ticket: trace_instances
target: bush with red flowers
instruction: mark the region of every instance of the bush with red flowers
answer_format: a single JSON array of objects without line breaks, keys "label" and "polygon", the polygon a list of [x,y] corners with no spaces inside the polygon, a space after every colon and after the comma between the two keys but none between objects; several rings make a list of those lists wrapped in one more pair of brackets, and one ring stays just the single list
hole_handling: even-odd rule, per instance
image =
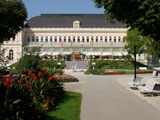
[{"label": "bush with red flowers", "polygon": [[29,71],[27,75],[21,75],[13,76],[10,72],[8,76],[4,76],[0,74],[0,96],[1,94],[0,101],[0,119],[9,119],[13,120],[17,119],[17,120],[21,119],[25,120],[38,119],[44,119],[44,117],[46,113],[49,109],[54,107],[54,103],[59,95],[63,92],[63,85],[58,79],[57,81],[57,77],[48,73],[46,68],[44,68],[43,71],[36,73],[31,72],[33,71]]}]

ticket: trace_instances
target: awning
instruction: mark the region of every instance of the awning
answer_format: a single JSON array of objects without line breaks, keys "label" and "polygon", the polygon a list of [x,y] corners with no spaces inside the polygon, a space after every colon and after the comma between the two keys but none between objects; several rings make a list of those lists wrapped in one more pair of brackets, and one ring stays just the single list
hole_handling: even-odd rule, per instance
[{"label": "awning", "polygon": [[69,55],[85,55],[81,52],[73,52]]}]

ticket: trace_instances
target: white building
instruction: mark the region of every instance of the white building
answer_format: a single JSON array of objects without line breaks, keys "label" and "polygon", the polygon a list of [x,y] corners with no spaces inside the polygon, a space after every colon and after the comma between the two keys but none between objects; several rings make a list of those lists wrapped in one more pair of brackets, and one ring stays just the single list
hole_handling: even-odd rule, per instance
[{"label": "white building", "polygon": [[[124,24],[117,22],[113,24],[107,21],[104,14],[42,14],[32,18],[26,22],[25,27],[22,31],[17,34],[15,38],[4,42],[1,47],[6,49],[5,56],[9,58],[12,62],[16,62],[20,59],[22,55],[22,51],[23,47],[28,47],[39,46],[43,49],[41,55],[46,55],[44,54],[51,55],[55,56],[61,54],[65,56],[69,55],[73,52],[81,52],[85,55],[85,59],[87,59],[89,55],[93,55],[97,58],[104,57],[109,55],[118,56],[126,55],[127,51],[123,49],[124,45],[123,39],[126,35],[128,29],[124,27]],[[93,46],[90,44],[93,43]]]}]

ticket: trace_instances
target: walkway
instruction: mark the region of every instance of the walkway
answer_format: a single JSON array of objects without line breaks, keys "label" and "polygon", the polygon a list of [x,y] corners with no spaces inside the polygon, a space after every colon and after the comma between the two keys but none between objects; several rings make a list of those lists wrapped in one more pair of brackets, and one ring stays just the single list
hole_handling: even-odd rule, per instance
[{"label": "walkway", "polygon": [[[149,104],[145,102],[138,97],[128,91],[120,85],[117,81],[118,77],[119,78],[123,76],[104,76],[84,75],[83,73],[79,72],[68,72],[65,74],[70,74],[80,79],[80,83],[74,83],[67,86],[75,91],[77,90],[83,94],[81,109],[81,120],[159,120],[160,118],[160,112]],[[76,86],[75,88],[73,87]]]}]

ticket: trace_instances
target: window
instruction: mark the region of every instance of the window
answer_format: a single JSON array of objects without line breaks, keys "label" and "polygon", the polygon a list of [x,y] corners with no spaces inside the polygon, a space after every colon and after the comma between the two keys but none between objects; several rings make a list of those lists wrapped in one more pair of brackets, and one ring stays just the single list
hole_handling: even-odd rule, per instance
[{"label": "window", "polygon": [[50,36],[50,42],[52,42],[52,36]]},{"label": "window", "polygon": [[112,40],[112,37],[110,35],[109,39],[111,43]]},{"label": "window", "polygon": [[39,41],[39,37],[37,35],[36,40],[38,43]]},{"label": "window", "polygon": [[75,37],[73,37],[73,42],[75,42]]},{"label": "window", "polygon": [[121,41],[121,37],[119,35],[118,41],[120,42]]},{"label": "window", "polygon": [[84,42],[84,35],[82,38],[82,42]]},{"label": "window", "polygon": [[66,42],[66,37],[64,35],[64,42]]},{"label": "window", "polygon": [[46,36],[46,42],[48,42],[48,36]]},{"label": "window", "polygon": [[30,42],[30,36],[27,36],[27,42]]},{"label": "window", "polygon": [[96,36],[96,42],[98,42],[98,36]]},{"label": "window", "polygon": [[89,36],[87,36],[87,42],[89,42]]},{"label": "window", "polygon": [[34,42],[34,36],[32,36],[32,42]]},{"label": "window", "polygon": [[78,42],[80,42],[80,39],[78,35]]},{"label": "window", "polygon": [[9,59],[12,60],[13,58],[13,52],[12,48],[9,52]]},{"label": "window", "polygon": [[41,36],[41,42],[43,42],[43,36]]},{"label": "window", "polygon": [[107,42],[107,35],[105,38],[105,42]]},{"label": "window", "polygon": [[59,40],[61,43],[61,36],[59,36]]},{"label": "window", "polygon": [[73,28],[79,28],[80,26],[80,22],[77,20],[73,22]]},{"label": "window", "polygon": [[114,42],[116,42],[116,36],[114,36]]},{"label": "window", "polygon": [[68,41],[70,42],[71,40],[69,35]]},{"label": "window", "polygon": [[55,35],[55,42],[57,42],[57,37]]}]

